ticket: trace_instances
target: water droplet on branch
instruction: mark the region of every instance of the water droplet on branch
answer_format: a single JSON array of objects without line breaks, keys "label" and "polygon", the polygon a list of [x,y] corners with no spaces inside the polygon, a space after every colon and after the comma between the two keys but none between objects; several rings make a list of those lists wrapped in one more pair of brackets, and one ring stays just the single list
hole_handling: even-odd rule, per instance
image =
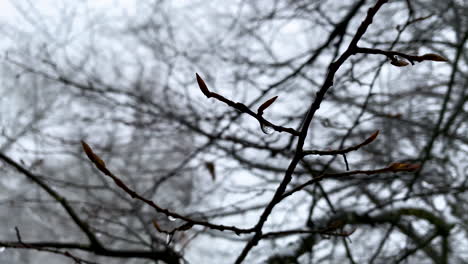
[{"label": "water droplet on branch", "polygon": [[170,235],[172,234],[167,234],[166,239],[166,244],[169,245],[171,241],[172,236]]},{"label": "water droplet on branch", "polygon": [[5,247],[0,247],[0,253],[4,252],[6,249]]},{"label": "water droplet on branch", "polygon": [[177,219],[171,216],[168,216],[168,220],[173,222],[174,221]]},{"label": "water droplet on branch", "polygon": [[269,135],[273,133],[275,130],[270,126],[261,124],[261,129],[264,133]]}]

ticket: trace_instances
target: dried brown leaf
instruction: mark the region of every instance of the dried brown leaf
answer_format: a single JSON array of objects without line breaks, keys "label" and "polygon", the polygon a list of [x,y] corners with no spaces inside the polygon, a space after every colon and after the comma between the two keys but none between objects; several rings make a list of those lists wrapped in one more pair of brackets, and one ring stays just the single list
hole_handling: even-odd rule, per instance
[{"label": "dried brown leaf", "polygon": [[205,166],[206,168],[209,172],[211,176],[213,181],[217,180],[216,179],[216,177],[215,164],[212,162],[205,162]]}]

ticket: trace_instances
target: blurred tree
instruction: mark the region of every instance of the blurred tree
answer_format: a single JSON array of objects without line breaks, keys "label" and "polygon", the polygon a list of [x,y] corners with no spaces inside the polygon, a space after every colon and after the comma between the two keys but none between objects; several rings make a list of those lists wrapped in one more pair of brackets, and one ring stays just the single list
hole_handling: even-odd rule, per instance
[{"label": "blurred tree", "polygon": [[[43,261],[63,263],[63,256],[77,263],[317,263],[465,263],[467,246],[467,143],[466,130],[468,6],[462,1],[377,0],[341,1],[160,1],[117,2],[112,5],[64,1],[47,2],[11,1],[19,17],[12,18],[0,28],[6,37],[2,67],[0,156],[2,176],[0,260],[7,263],[34,263]],[[88,142],[87,158],[79,141]],[[33,249],[26,252],[12,248]]]}]

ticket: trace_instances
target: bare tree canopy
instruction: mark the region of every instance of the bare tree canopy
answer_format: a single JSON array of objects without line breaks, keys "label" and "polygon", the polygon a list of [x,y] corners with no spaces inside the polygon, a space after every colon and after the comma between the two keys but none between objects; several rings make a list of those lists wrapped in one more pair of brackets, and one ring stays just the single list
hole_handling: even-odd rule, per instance
[{"label": "bare tree canopy", "polygon": [[10,0],[0,5],[4,14],[0,19],[1,44],[0,85],[0,263],[9,263],[293,263],[468,263],[468,88],[468,2],[456,0],[364,0],[182,1],[148,0],[130,1]]}]

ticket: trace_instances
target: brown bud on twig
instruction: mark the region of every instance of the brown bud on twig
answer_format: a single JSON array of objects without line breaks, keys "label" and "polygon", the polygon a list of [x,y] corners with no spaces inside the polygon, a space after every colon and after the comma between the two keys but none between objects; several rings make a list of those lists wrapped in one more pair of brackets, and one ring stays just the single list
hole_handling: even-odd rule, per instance
[{"label": "brown bud on twig", "polygon": [[445,62],[449,61],[446,58],[440,55],[431,53],[427,53],[429,54],[425,54],[420,57],[424,60],[434,61]]},{"label": "brown bud on twig", "polygon": [[176,229],[178,230],[176,231],[185,231],[190,229],[195,225],[192,223],[186,223],[184,224]]},{"label": "brown bud on twig", "polygon": [[370,137],[365,140],[362,144],[366,145],[369,144],[374,141],[377,137],[379,133],[379,130],[377,130],[377,131],[373,133]]},{"label": "brown bud on twig", "polygon": [[82,141],[81,140],[82,147],[88,157],[91,161],[94,159],[94,154],[92,150],[88,144],[86,142]]},{"label": "brown bud on twig", "polygon": [[154,218],[152,221],[153,226],[155,227],[158,232],[164,233],[164,232],[160,227],[156,220]]},{"label": "brown bud on twig", "polygon": [[337,219],[328,223],[326,230],[329,231],[330,231],[342,228],[346,225],[346,221],[343,219]]},{"label": "brown bud on twig", "polygon": [[416,171],[420,169],[421,165],[417,164],[399,163],[393,163],[387,168],[390,170],[394,172],[404,171],[408,172],[412,172]]},{"label": "brown bud on twig", "polygon": [[384,115],[389,118],[392,118],[399,119],[404,115],[401,113],[396,113],[394,114],[391,113]]},{"label": "brown bud on twig", "polygon": [[391,62],[392,65],[399,67],[403,67],[409,65],[409,63],[407,61],[399,59],[392,59]]},{"label": "brown bud on twig", "polygon": [[106,170],[106,166],[104,161],[97,155],[95,154],[91,148],[86,142],[82,141],[81,142],[82,146],[84,151],[88,157],[95,165],[98,169],[102,171]]},{"label": "brown bud on twig", "polygon": [[208,88],[204,81],[198,74],[199,73],[196,73],[196,77],[197,81],[198,84],[200,89],[204,95],[208,97],[208,98],[211,97],[211,93]]},{"label": "brown bud on twig", "polygon": [[266,109],[273,104],[278,97],[279,96],[274,96],[274,97],[266,101],[258,108],[257,113],[260,115],[262,115],[265,109]]}]

